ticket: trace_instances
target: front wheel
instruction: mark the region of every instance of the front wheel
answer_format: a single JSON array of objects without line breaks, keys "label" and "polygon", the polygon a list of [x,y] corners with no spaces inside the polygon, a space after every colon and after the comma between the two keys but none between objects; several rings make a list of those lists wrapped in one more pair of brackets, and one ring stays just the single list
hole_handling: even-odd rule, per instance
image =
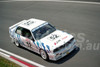
[{"label": "front wheel", "polygon": [[48,60],[48,56],[46,52],[44,50],[40,50],[40,54],[42,58],[42,59],[47,60]]}]

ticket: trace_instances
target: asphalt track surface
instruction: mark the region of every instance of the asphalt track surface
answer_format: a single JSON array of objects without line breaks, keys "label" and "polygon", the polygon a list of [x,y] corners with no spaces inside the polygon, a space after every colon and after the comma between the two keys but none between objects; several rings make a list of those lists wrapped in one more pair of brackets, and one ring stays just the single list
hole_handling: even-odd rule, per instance
[{"label": "asphalt track surface", "polygon": [[[98,4],[88,4],[76,3],[52,2],[0,2],[0,48],[4,49],[21,56],[33,61],[34,61],[48,67],[100,67],[100,32],[100,5]],[[75,50],[67,56],[56,62],[52,61],[45,61],[38,55],[23,48],[22,49],[17,47],[10,42],[11,41],[9,35],[8,31],[8,27],[24,19],[28,19],[33,17],[38,18],[38,19],[42,19],[48,21],[52,24],[56,26],[59,29],[63,30],[67,30],[67,32],[71,33],[75,33],[76,35],[80,33],[82,33],[86,34],[82,36],[86,39],[82,42],[82,47],[84,48],[80,48],[76,50]],[[88,39],[90,44],[91,42],[93,46],[94,43],[99,44],[99,49],[97,50],[92,50],[94,49],[88,50],[86,50],[87,44],[86,42]],[[76,37],[75,35],[76,40],[78,39],[77,35]]]},{"label": "asphalt track surface", "polygon": [[82,1],[93,2],[100,2],[100,0],[65,0],[68,1]]}]

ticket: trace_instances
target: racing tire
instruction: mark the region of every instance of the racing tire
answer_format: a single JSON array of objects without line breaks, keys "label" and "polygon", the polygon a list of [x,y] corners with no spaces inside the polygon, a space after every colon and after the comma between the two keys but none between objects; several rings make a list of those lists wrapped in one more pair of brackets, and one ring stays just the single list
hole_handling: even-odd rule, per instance
[{"label": "racing tire", "polygon": [[18,47],[20,47],[20,45],[18,41],[16,40],[14,40],[14,44]]},{"label": "racing tire", "polygon": [[47,60],[48,60],[48,56],[46,52],[47,51],[41,50],[40,49],[40,54],[42,58],[42,59]]}]

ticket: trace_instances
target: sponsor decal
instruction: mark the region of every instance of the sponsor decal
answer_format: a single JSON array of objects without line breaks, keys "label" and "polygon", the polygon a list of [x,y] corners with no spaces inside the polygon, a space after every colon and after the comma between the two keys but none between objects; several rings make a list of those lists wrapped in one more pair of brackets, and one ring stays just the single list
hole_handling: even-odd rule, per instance
[{"label": "sponsor decal", "polygon": [[54,45],[58,44],[61,40],[56,40],[58,41],[54,42]]},{"label": "sponsor decal", "polygon": [[53,44],[56,45],[56,43]]},{"label": "sponsor decal", "polygon": [[67,38],[68,37],[66,36],[61,39],[63,40]]},{"label": "sponsor decal", "polygon": [[23,24],[26,25],[28,26],[34,23],[35,22],[29,21]]},{"label": "sponsor decal", "polygon": [[56,44],[57,44],[62,40],[58,40],[57,42],[56,40]]},{"label": "sponsor decal", "polygon": [[25,40],[28,47],[32,48],[32,46],[29,39],[25,38],[27,39]]},{"label": "sponsor decal", "polygon": [[48,39],[52,41],[58,38],[59,37],[61,37],[59,35],[55,34],[51,34],[51,35]]}]

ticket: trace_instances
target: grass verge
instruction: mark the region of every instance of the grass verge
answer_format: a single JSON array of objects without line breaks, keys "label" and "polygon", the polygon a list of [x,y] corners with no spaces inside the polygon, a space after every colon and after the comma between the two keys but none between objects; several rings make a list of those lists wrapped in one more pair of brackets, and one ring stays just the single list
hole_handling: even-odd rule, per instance
[{"label": "grass verge", "polygon": [[18,65],[4,58],[0,56],[0,67],[22,67]]}]

